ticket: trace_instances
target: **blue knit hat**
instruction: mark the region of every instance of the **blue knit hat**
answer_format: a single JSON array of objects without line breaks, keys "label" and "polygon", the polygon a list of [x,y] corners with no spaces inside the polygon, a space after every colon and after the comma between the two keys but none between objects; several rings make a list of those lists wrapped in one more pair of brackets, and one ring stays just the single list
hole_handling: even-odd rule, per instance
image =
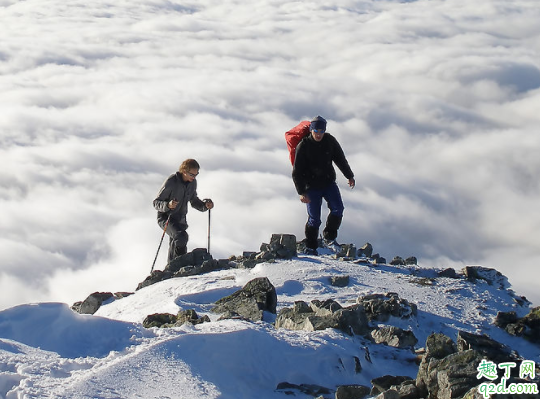
[{"label": "blue knit hat", "polygon": [[326,126],[327,122],[323,117],[319,116],[313,118],[310,125],[310,130],[314,130],[323,129],[325,132],[326,130]]}]

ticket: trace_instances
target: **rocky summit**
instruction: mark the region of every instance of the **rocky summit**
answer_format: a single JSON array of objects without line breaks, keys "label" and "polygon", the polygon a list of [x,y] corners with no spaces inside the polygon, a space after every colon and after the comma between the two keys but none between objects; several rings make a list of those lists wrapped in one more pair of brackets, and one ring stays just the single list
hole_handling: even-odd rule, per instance
[{"label": "rocky summit", "polygon": [[[249,251],[223,259],[215,259],[204,249],[195,249],[145,277],[132,292],[95,292],[69,307],[56,304],[26,307],[0,313],[0,334],[13,341],[3,341],[3,352],[18,354],[0,359],[9,376],[0,378],[6,394],[24,382],[45,385],[52,391],[65,393],[64,397],[92,397],[93,392],[108,392],[96,398],[113,398],[168,397],[213,398],[279,398],[288,397],[325,399],[392,398],[420,399],[483,398],[491,388],[502,390],[496,397],[507,398],[537,397],[540,350],[539,310],[513,291],[508,278],[492,268],[471,265],[459,270],[429,268],[411,254],[393,255],[389,263],[369,243],[326,246],[321,241],[318,255],[304,255],[293,234],[275,234],[256,251]],[[50,352],[56,352],[54,372],[50,372]],[[137,380],[126,383],[126,373],[137,375]],[[519,397],[509,391],[508,387],[520,387]]]}]

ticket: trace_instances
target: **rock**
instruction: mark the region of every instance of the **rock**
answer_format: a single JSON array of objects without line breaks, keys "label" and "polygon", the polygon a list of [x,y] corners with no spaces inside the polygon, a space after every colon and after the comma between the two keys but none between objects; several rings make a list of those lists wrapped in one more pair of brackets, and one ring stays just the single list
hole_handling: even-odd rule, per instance
[{"label": "rock", "polygon": [[177,321],[177,317],[175,315],[168,313],[158,313],[149,315],[144,319],[143,324],[144,328],[160,327],[173,325]]},{"label": "rock", "polygon": [[372,387],[370,395],[374,396],[384,392],[390,389],[394,386],[397,386],[401,384],[406,381],[413,381],[413,379],[407,376],[398,376],[386,375],[371,380]]},{"label": "rock", "polygon": [[[416,385],[420,392],[420,397],[431,399],[446,399],[467,397],[471,399],[475,397],[471,389],[479,385],[478,374],[478,366],[482,360],[488,360],[498,364],[508,362],[519,362],[519,356],[505,346],[484,335],[477,335],[465,332],[459,330],[457,345],[448,337],[441,334],[431,334],[426,341],[426,352],[422,359],[416,379]],[[503,373],[499,370],[499,376]]]},{"label": "rock", "polygon": [[350,260],[356,258],[357,252],[356,247],[352,244],[344,244],[340,245],[334,257],[338,259],[342,258]]},{"label": "rock", "polygon": [[369,329],[369,323],[362,305],[355,305],[345,308],[333,300],[321,301],[313,300],[310,306],[304,302],[296,302],[293,308],[283,308],[279,313],[274,324],[276,328],[284,328],[294,330],[315,331],[330,328],[338,329],[348,334],[365,335]]},{"label": "rock", "polygon": [[350,335],[354,334],[357,335],[364,335],[368,333],[369,329],[369,322],[364,309],[362,305],[351,305],[351,306],[337,310],[334,314],[338,321],[339,329],[344,332]]},{"label": "rock", "polygon": [[169,263],[164,270],[174,274],[178,272],[182,269],[189,266],[202,266],[205,261],[212,260],[212,256],[208,253],[206,248],[197,248],[192,251],[178,257],[169,262]]},{"label": "rock", "polygon": [[151,272],[151,273],[143,282],[139,283],[136,289],[137,290],[139,290],[143,288],[154,284],[161,281],[168,279],[172,277],[172,273],[170,271],[166,271],[166,272],[158,270],[155,270]]},{"label": "rock", "polygon": [[420,398],[419,390],[416,386],[415,380],[407,380],[396,386],[391,387],[398,392],[400,399],[415,399]]},{"label": "rock", "polygon": [[334,314],[338,310],[342,309],[342,306],[337,302],[332,299],[329,299],[324,301],[315,300],[311,301],[311,306],[310,304],[311,309],[315,312],[317,316],[326,316]]},{"label": "rock", "polygon": [[296,236],[289,234],[272,234],[270,244],[263,243],[260,248],[260,252],[254,254],[253,259],[265,261],[271,261],[277,259],[290,259],[293,257],[297,256],[297,249]]},{"label": "rock", "polygon": [[179,327],[186,323],[194,325],[200,324],[206,322],[210,322],[210,318],[206,315],[199,317],[195,310],[191,309],[187,310],[182,310],[177,314],[175,323],[174,324],[175,327]]},{"label": "rock", "polygon": [[400,399],[399,393],[395,390],[391,389],[384,392],[377,396],[376,399]]},{"label": "rock", "polygon": [[350,276],[346,275],[344,276],[334,276],[330,277],[330,283],[332,286],[339,287],[345,287],[349,285],[350,280]]},{"label": "rock", "polygon": [[470,390],[470,388],[478,384],[477,376],[478,372],[477,368],[483,358],[481,354],[474,350],[467,350],[462,352],[458,352],[450,355],[441,360],[437,367],[436,376],[437,380],[435,392],[430,392],[430,397],[435,397],[438,399],[448,399],[460,397]]},{"label": "rock", "polygon": [[469,333],[462,331],[458,331],[457,344],[458,351],[463,351],[473,349],[480,353],[485,357],[497,363],[501,363],[511,361],[516,361],[517,359],[515,355],[510,348],[496,341],[485,335],[478,335]]},{"label": "rock", "polygon": [[461,270],[462,273],[470,282],[475,283],[479,280],[485,281],[490,285],[494,285],[501,289],[506,289],[510,287],[510,285],[507,278],[495,269],[478,266],[467,266]]},{"label": "rock", "polygon": [[194,325],[199,324],[206,322],[210,322],[210,318],[206,315],[202,317],[197,316],[196,310],[190,309],[188,310],[182,310],[176,315],[168,313],[158,313],[149,315],[144,319],[143,324],[144,328],[160,327],[158,328],[179,327],[186,323],[189,323]]},{"label": "rock", "polygon": [[287,395],[291,395],[295,396],[297,391],[306,395],[314,397],[321,395],[326,395],[331,393],[330,389],[318,385],[312,384],[301,384],[299,385],[286,382],[282,382],[277,385],[276,390],[281,392]]},{"label": "rock", "polygon": [[440,333],[434,333],[429,336],[426,341],[426,346],[425,357],[429,358],[442,359],[445,357],[457,352],[457,347],[455,343],[452,339],[445,335]]},{"label": "rock", "polygon": [[393,347],[400,348],[411,348],[415,346],[418,341],[414,335],[412,331],[404,330],[398,327],[392,326],[384,326],[371,332],[371,336],[377,344],[383,343]]},{"label": "rock", "polygon": [[218,300],[215,307],[211,311],[215,313],[221,313],[232,312],[245,318],[252,321],[261,321],[263,318],[263,312],[265,311],[276,314],[277,296],[275,288],[266,277],[261,277],[250,281],[240,290],[227,297]]},{"label": "rock", "polygon": [[362,385],[342,385],[337,388],[335,395],[335,399],[362,399],[370,395],[370,388]]},{"label": "rock", "polygon": [[409,302],[405,299],[399,298],[398,294],[394,293],[389,293],[385,294],[373,294],[358,298],[357,303],[362,304],[369,320],[375,320],[385,322],[389,320],[391,316],[402,318],[409,318],[417,315],[417,308],[415,304]]},{"label": "rock", "polygon": [[418,263],[417,258],[413,256],[412,256],[405,259],[405,264],[408,265],[417,265]]},{"label": "rock", "polygon": [[437,371],[437,367],[441,360],[446,357],[457,352],[457,347],[453,340],[444,334],[434,333],[429,336],[426,341],[426,352],[421,361],[417,375],[416,381],[416,385],[421,393],[421,397],[426,397],[429,393],[438,391],[438,382],[436,377]]},{"label": "rock", "polygon": [[173,275],[174,278],[191,276],[204,274],[221,268],[221,265],[219,261],[212,259],[206,260],[200,265],[190,265],[182,267],[176,271]]},{"label": "rock", "polygon": [[405,265],[405,261],[399,256],[395,256],[390,263],[390,265],[397,265],[401,266]]},{"label": "rock", "polygon": [[364,257],[371,258],[373,253],[373,246],[368,242],[358,249],[358,254],[357,252],[358,257]]},{"label": "rock", "polygon": [[450,268],[448,268],[438,272],[437,276],[440,277],[444,277],[458,279],[459,277],[459,276],[455,270],[456,269]]},{"label": "rock", "polygon": [[132,293],[134,292],[115,292],[114,295],[115,299],[121,299],[127,297],[134,294]]},{"label": "rock", "polygon": [[111,292],[94,292],[87,297],[84,301],[80,302],[76,302],[71,308],[78,313],[83,314],[94,314],[101,306],[104,302],[115,297]]},{"label": "rock", "polygon": [[533,343],[540,344],[540,307],[534,307],[527,315],[522,318],[518,318],[516,312],[499,312],[494,320],[494,324],[506,330],[510,334],[516,336],[522,336]]}]

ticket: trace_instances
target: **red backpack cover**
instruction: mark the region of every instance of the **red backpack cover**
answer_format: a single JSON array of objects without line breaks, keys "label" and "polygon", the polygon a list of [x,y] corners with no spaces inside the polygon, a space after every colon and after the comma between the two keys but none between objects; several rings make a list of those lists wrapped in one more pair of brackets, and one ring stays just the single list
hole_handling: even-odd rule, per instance
[{"label": "red backpack cover", "polygon": [[295,155],[296,148],[298,144],[302,139],[310,134],[310,127],[311,121],[302,121],[296,126],[285,133],[285,137],[289,153],[290,160],[292,165],[294,165]]}]

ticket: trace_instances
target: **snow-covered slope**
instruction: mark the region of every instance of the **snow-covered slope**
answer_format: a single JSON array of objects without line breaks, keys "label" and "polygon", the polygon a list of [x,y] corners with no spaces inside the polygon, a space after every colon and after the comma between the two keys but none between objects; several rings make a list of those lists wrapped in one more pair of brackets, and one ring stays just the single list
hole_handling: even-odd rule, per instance
[{"label": "snow-covered slope", "polygon": [[[275,329],[271,323],[275,316],[267,314],[264,322],[253,323],[237,320],[217,320],[219,316],[208,312],[215,301],[239,289],[253,278],[267,276],[276,288],[278,296],[278,310],[300,300],[333,299],[345,306],[356,302],[357,298],[366,294],[394,292],[418,306],[418,316],[410,320],[392,320],[391,324],[412,330],[422,348],[429,333],[442,332],[455,339],[457,330],[487,334],[517,350],[526,359],[540,362],[540,349],[522,339],[512,337],[491,323],[498,310],[514,310],[523,317],[530,309],[518,305],[511,290],[480,280],[474,284],[464,279],[436,278],[433,269],[380,265],[375,267],[337,260],[326,254],[318,257],[301,256],[291,260],[260,264],[252,269],[230,269],[197,276],[166,280],[145,288],[126,298],[104,304],[94,316],[75,314],[67,304],[55,303],[27,304],[0,312],[0,397],[8,399],[21,398],[221,398],[284,398],[285,394],[276,390],[278,383],[317,384],[333,389],[340,384],[370,384],[370,380],[386,374],[416,376],[417,368],[413,351],[374,344],[362,337],[351,337],[335,330],[304,332]],[[195,309],[199,315],[207,314],[213,322],[166,329],[145,329],[141,323],[151,313],[176,313],[181,309]],[[329,276],[350,275],[350,286],[339,288],[330,285]],[[356,373],[354,357],[360,358],[363,371]]]}]

